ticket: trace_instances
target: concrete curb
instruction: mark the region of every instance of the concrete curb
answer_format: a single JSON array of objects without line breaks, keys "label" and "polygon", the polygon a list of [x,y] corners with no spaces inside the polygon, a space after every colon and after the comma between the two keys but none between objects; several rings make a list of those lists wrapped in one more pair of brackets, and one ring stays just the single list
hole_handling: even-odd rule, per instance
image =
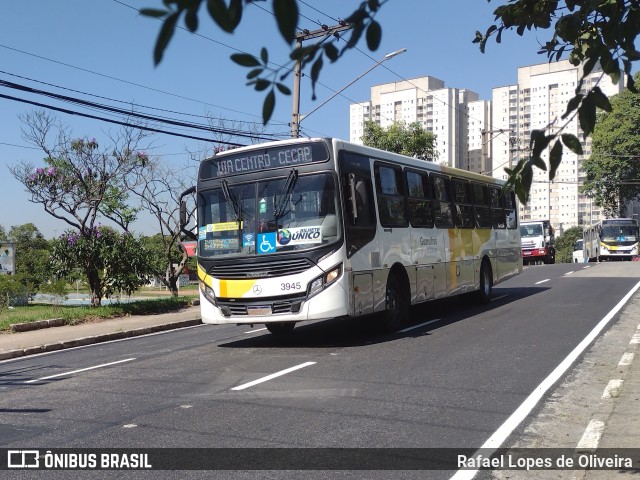
[{"label": "concrete curb", "polygon": [[188,327],[202,324],[202,320],[198,318],[199,319],[187,320],[129,330],[125,331],[121,331],[76,339],[20,349],[11,350],[4,352],[0,352],[0,360],[5,360],[35,354],[55,351],[59,350],[115,340],[143,335],[158,332]]},{"label": "concrete curb", "polygon": [[23,332],[35,330],[45,328],[62,326],[66,324],[64,318],[53,318],[55,319],[42,320],[33,322],[25,323],[20,323],[11,325],[11,330],[14,332]]}]

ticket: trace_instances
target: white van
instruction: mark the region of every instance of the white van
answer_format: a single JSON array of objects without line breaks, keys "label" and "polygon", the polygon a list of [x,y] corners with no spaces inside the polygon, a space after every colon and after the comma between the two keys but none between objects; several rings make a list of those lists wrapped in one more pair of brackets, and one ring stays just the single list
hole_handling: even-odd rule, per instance
[{"label": "white van", "polygon": [[583,239],[578,239],[574,245],[574,249],[572,257],[573,259],[573,263],[583,263],[584,261],[583,248]]}]

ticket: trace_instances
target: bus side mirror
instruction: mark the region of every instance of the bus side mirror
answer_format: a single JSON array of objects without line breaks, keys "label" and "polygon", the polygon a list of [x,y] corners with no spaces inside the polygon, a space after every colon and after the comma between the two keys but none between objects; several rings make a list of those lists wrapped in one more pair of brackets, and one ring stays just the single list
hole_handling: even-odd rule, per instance
[{"label": "bus side mirror", "polygon": [[181,229],[185,227],[187,223],[187,210],[186,203],[183,199],[180,203],[180,227]]},{"label": "bus side mirror", "polygon": [[193,232],[186,229],[186,226],[188,222],[187,205],[184,199],[187,195],[191,195],[196,191],[196,187],[193,186],[186,190],[180,195],[179,200],[180,230],[189,238],[193,240],[197,240],[197,236]]}]

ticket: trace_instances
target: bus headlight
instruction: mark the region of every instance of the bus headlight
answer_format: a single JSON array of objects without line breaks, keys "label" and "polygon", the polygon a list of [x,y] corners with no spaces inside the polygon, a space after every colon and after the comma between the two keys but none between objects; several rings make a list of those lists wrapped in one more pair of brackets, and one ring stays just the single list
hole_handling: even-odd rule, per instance
[{"label": "bus headlight", "polygon": [[213,289],[204,283],[205,282],[200,281],[200,290],[203,295],[208,301],[214,305],[216,305],[216,301],[215,296]]},{"label": "bus headlight", "polygon": [[340,277],[342,267],[342,263],[326,273],[324,273],[315,279],[309,284],[308,293],[308,298],[312,297],[328,286],[334,282]]}]

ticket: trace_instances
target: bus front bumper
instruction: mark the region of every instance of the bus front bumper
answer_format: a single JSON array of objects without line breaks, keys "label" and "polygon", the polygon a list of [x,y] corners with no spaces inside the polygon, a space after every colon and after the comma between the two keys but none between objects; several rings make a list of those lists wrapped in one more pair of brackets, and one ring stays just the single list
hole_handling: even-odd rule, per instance
[{"label": "bus front bumper", "polygon": [[202,319],[203,323],[212,324],[256,324],[290,322],[299,322],[311,320],[322,320],[347,315],[349,310],[349,300],[343,284],[343,277],[309,299],[306,295],[297,297],[293,296],[279,299],[250,300],[236,299],[218,299],[215,306],[200,292]]}]

